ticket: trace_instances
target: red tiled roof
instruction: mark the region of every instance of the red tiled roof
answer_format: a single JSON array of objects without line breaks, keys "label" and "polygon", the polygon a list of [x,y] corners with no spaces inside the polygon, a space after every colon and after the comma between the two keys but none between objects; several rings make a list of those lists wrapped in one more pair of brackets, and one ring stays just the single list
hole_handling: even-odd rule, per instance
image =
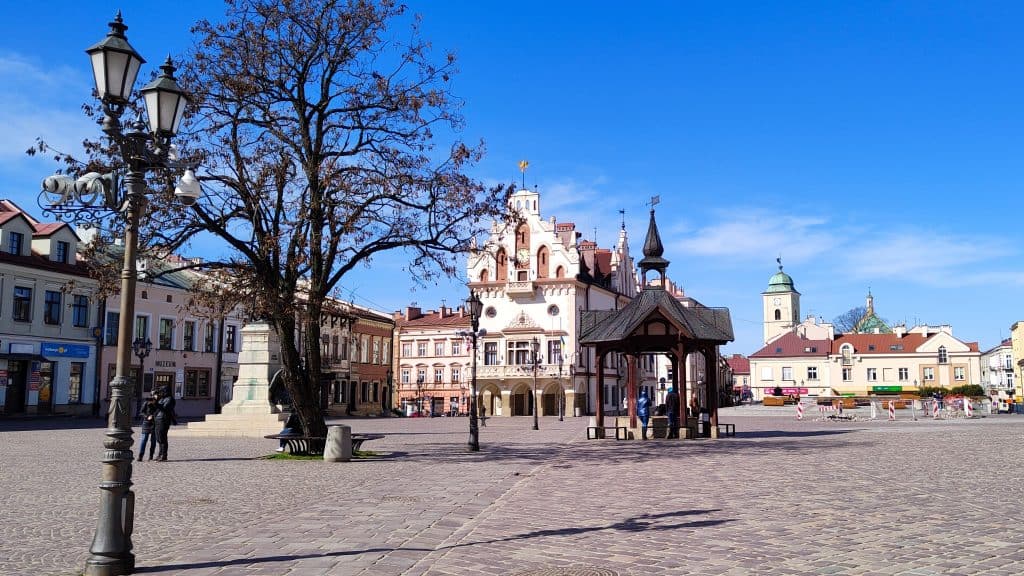
[{"label": "red tiled roof", "polygon": [[732,370],[734,374],[750,374],[750,364],[749,359],[739,354],[734,354],[726,360],[729,366]]},{"label": "red tiled roof", "polygon": [[63,222],[57,222],[53,223],[41,223],[36,226],[33,236],[44,237],[51,235],[61,229],[68,226],[68,224]]},{"label": "red tiled roof", "polygon": [[419,328],[442,327],[454,327],[471,328],[469,315],[460,315],[458,312],[452,313],[442,317],[439,313],[433,312],[411,320],[398,319],[395,325],[399,328]]},{"label": "red tiled roof", "polygon": [[[846,334],[838,336],[833,342],[832,350],[833,354],[839,354],[841,345],[848,343],[852,345],[856,354],[887,354],[903,352],[913,352],[927,340],[923,335],[915,333],[908,333],[900,337],[895,334]],[[893,349],[898,346],[902,349]]]},{"label": "red tiled roof", "polygon": [[17,217],[22,216],[22,214],[18,212],[4,211],[0,211],[0,225],[4,224],[9,221]]},{"label": "red tiled roof", "polygon": [[793,357],[812,357],[827,356],[830,351],[831,342],[827,340],[811,340],[803,338],[795,333],[790,332],[771,342],[750,356],[750,358]]},{"label": "red tiled roof", "polygon": [[597,251],[595,254],[595,270],[605,274],[611,273],[611,251],[603,249]]}]

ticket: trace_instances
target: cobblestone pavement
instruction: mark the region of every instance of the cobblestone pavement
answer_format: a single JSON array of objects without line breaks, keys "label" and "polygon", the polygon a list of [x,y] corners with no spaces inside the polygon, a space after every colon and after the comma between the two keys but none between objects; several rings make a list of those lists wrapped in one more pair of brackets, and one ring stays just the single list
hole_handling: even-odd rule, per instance
[{"label": "cobblestone pavement", "polygon": [[[790,410],[725,409],[721,420],[737,424],[738,436],[717,441],[585,441],[586,418],[541,418],[540,432],[531,430],[531,418],[491,418],[481,432],[482,452],[466,452],[466,418],[348,420],[355,432],[383,432],[387,438],[365,444],[381,457],[347,463],[263,460],[275,445],[270,440],[171,438],[170,462],[136,462],[133,476],[137,498],[134,543],[139,573],[170,575],[441,575],[838,574],[1019,574],[1024,568],[1024,417],[1007,415],[960,421],[907,420],[834,423],[794,419]],[[79,575],[88,554],[98,511],[102,427],[97,422],[35,420],[0,424],[0,575]]]}]

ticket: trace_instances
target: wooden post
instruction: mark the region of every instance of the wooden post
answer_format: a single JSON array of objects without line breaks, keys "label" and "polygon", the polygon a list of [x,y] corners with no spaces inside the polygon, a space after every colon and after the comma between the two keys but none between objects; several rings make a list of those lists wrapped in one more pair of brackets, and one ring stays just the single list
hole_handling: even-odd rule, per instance
[{"label": "wooden post", "polygon": [[637,427],[637,399],[638,395],[637,376],[637,356],[627,355],[627,395],[628,399],[627,408],[631,430]]},{"label": "wooden post", "polygon": [[714,346],[706,346],[704,351],[707,388],[707,397],[708,408],[710,415],[710,434],[712,438],[718,438],[718,375],[717,352]]},{"label": "wooden post", "polygon": [[597,350],[595,368],[597,372],[596,395],[596,414],[595,425],[599,427],[604,427],[604,422],[603,404],[604,399],[603,395],[604,377],[603,365],[606,353],[602,350]]}]

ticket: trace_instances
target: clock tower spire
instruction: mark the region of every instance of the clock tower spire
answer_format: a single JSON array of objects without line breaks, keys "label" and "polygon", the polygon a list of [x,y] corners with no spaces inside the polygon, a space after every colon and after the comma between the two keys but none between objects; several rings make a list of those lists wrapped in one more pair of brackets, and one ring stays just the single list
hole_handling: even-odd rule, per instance
[{"label": "clock tower spire", "polygon": [[778,271],[770,277],[767,290],[762,293],[763,311],[763,337],[766,344],[783,334],[792,331],[799,322],[800,316],[799,300],[800,294],[794,287],[793,279],[783,271],[781,256],[777,259]]}]

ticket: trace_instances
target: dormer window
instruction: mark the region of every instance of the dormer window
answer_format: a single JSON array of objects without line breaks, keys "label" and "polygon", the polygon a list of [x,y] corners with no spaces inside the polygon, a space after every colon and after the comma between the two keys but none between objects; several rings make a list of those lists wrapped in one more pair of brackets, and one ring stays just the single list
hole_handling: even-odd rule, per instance
[{"label": "dormer window", "polygon": [[68,256],[70,249],[70,244],[65,241],[55,241],[54,261],[65,264],[68,263]]},{"label": "dormer window", "polygon": [[21,255],[24,241],[24,234],[17,232],[9,232],[9,241],[8,252],[12,254]]},{"label": "dormer window", "polygon": [[940,346],[938,350],[938,363],[943,364],[948,363],[948,355],[947,350],[944,346]]}]

